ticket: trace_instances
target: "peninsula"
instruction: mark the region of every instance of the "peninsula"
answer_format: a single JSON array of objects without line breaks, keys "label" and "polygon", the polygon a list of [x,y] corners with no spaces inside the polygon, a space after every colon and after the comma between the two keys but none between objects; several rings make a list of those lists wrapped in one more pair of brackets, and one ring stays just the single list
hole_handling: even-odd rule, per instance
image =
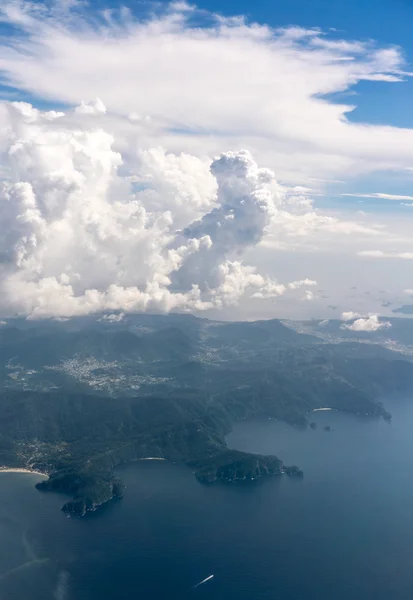
[{"label": "peninsula", "polygon": [[83,516],[113,498],[123,497],[124,485],[113,473],[117,466],[128,462],[151,458],[187,463],[201,483],[253,481],[265,477],[282,475],[303,476],[299,467],[283,465],[282,458],[237,452],[227,448],[225,437],[236,420],[266,417],[280,419],[296,427],[310,426],[312,412],[322,406],[341,411],[387,419],[391,417],[377,399],[381,393],[413,387],[413,365],[399,355],[381,347],[354,342],[335,344],[322,343],[311,335],[300,334],[277,321],[249,323],[222,323],[181,315],[136,315],[123,322],[108,323],[97,318],[33,324],[18,320],[0,329],[0,354],[3,366],[0,370],[0,465],[48,474],[48,478],[36,485],[39,490],[69,493],[73,498],[62,506],[66,513]]}]

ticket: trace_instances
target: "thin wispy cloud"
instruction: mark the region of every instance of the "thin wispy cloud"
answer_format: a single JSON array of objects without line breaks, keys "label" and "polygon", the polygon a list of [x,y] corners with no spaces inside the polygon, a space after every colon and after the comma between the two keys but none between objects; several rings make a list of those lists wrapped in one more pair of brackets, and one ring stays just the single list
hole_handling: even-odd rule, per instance
[{"label": "thin wispy cloud", "polygon": [[379,250],[365,250],[357,252],[358,256],[369,258],[384,259],[396,259],[409,260],[413,260],[413,252],[391,252]]},{"label": "thin wispy cloud", "polygon": [[413,196],[405,195],[392,194],[382,193],[344,193],[340,196],[349,197],[361,198],[372,199],[378,199],[398,201],[413,201]]}]

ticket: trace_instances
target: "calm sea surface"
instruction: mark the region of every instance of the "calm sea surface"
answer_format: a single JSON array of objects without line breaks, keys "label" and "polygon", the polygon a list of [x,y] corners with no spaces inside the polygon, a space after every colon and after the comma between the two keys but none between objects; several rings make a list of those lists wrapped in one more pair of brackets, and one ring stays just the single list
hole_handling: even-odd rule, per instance
[{"label": "calm sea surface", "polygon": [[[277,454],[288,463],[296,463],[306,472],[303,480],[281,477],[244,485],[201,486],[186,467],[153,461],[143,462],[118,471],[128,486],[124,500],[111,503],[86,519],[67,519],[59,510],[64,500],[63,496],[38,492],[33,487],[38,478],[34,475],[0,474],[0,600],[144,600],[200,598],[250,600],[406,600],[413,597],[413,398],[387,400],[385,404],[393,414],[392,424],[328,412],[314,413],[317,430],[299,431],[282,423],[271,421],[238,424],[228,438],[229,445],[242,450]],[[193,585],[212,574],[213,579],[193,590]],[[334,431],[324,432],[324,425],[330,425]]]}]

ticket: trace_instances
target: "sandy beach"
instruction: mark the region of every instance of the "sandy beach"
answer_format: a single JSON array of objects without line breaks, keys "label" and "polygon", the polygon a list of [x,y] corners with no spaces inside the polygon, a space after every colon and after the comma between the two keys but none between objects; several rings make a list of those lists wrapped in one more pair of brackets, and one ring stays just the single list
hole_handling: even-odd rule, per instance
[{"label": "sandy beach", "polygon": [[24,468],[16,468],[0,467],[0,473],[24,473],[41,475],[42,476],[47,477],[49,476],[45,473],[37,471]]}]

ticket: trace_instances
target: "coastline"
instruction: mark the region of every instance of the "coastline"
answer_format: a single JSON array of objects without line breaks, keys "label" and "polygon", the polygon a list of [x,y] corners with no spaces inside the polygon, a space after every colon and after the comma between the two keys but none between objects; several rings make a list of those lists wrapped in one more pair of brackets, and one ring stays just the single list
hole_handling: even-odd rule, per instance
[{"label": "coastline", "polygon": [[32,470],[25,468],[16,468],[0,467],[0,473],[21,473],[34,474],[39,475],[45,477],[49,477],[47,473],[39,472],[41,471]]}]

